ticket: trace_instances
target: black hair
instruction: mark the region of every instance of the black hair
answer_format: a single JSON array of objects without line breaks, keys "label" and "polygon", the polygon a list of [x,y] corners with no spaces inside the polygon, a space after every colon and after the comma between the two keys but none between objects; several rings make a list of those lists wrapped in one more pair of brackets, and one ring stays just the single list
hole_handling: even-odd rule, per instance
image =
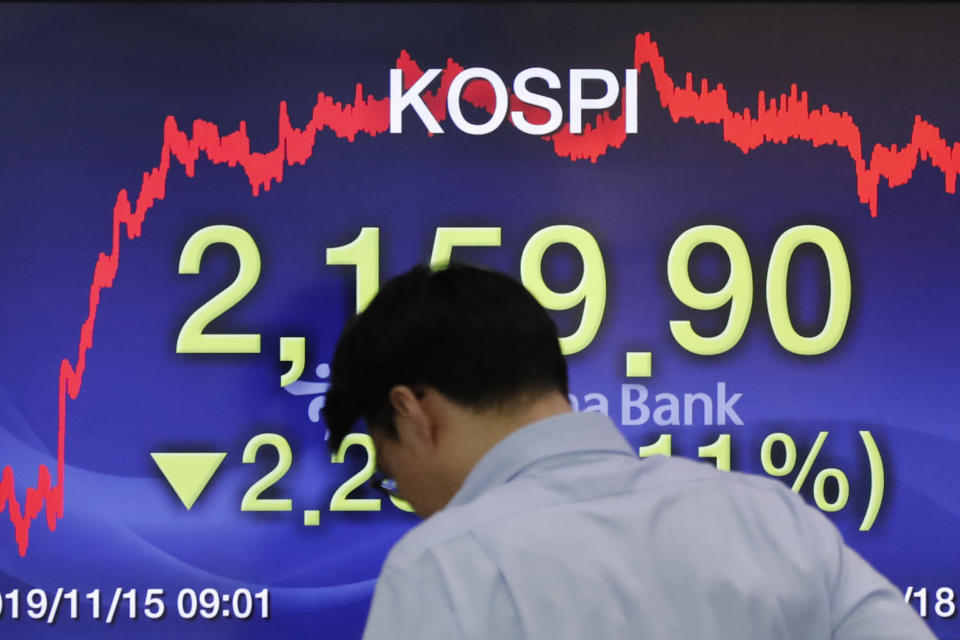
[{"label": "black hair", "polygon": [[330,386],[323,411],[330,434],[329,445],[334,451],[360,418],[392,435],[397,434],[387,393],[396,385],[431,387],[453,401],[471,409],[482,410],[501,407],[526,396],[533,397],[553,390],[568,395],[567,365],[560,350],[556,326],[541,305],[519,282],[501,273],[461,264],[452,264],[441,271],[421,265],[387,282],[366,309],[348,322],[336,346],[331,369]]}]

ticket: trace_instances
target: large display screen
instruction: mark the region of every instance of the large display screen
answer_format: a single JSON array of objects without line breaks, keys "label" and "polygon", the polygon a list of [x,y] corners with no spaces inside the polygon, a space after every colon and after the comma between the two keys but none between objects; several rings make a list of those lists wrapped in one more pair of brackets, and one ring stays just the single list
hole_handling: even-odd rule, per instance
[{"label": "large display screen", "polygon": [[175,637],[188,638],[360,637],[379,567],[392,544],[418,521],[405,505],[367,487],[377,462],[371,441],[361,430],[331,456],[321,414],[334,344],[344,323],[389,279],[416,264],[456,260],[494,268],[520,278],[556,319],[570,368],[573,408],[607,413],[641,456],[674,455],[783,482],[829,516],[849,543],[894,583],[940,638],[960,636],[958,373],[960,98],[956,40],[960,11],[949,6],[465,5],[0,6],[0,208],[0,637],[23,638]]}]

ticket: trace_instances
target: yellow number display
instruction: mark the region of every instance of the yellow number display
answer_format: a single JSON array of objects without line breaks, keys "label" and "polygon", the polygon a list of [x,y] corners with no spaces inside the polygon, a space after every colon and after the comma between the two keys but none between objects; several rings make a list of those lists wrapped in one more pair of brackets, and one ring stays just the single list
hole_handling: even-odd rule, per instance
[{"label": "yellow number display", "polygon": [[663,456],[670,457],[672,454],[672,438],[671,434],[660,434],[657,440],[652,444],[639,447],[638,452],[639,457],[642,458],[653,456]]},{"label": "yellow number display", "polygon": [[698,457],[703,458],[712,458],[716,460],[716,468],[722,471],[730,471],[731,467],[731,434],[720,434],[716,440],[711,444],[698,447]]},{"label": "yellow number display", "polygon": [[230,225],[212,225],[199,230],[190,237],[182,250],[179,263],[179,274],[198,274],[202,257],[207,248],[212,244],[225,243],[233,247],[239,258],[239,269],[237,277],[229,286],[193,312],[184,323],[178,335],[176,346],[176,353],[260,353],[260,334],[208,334],[202,333],[208,324],[238,303],[255,285],[260,275],[261,261],[258,249],[253,239],[245,230]]},{"label": "yellow number display", "polygon": [[[723,353],[735,346],[744,333],[752,307],[753,283],[750,261],[744,242],[737,233],[728,228],[715,225],[705,225],[692,228],[681,234],[672,245],[668,257],[667,275],[670,286],[677,298],[688,307],[699,310],[715,310],[730,302],[729,318],[724,329],[716,336],[702,336],[693,331],[690,320],[671,320],[669,326],[674,338],[684,349],[699,355],[715,355]],[[726,252],[730,265],[730,273],[727,281],[721,289],[713,292],[705,292],[696,288],[691,281],[689,271],[689,261],[694,248],[707,243],[718,244]]]},{"label": "yellow number display", "polygon": [[330,511],[381,511],[381,499],[370,499],[348,498],[349,494],[367,482],[375,472],[376,466],[376,454],[372,438],[368,434],[356,433],[350,433],[343,440],[337,452],[332,455],[331,459],[333,463],[343,463],[347,449],[351,446],[358,445],[364,448],[367,454],[367,462],[362,469],[347,480],[336,490],[331,499],[330,506]]},{"label": "yellow number display", "polygon": [[501,245],[501,228],[497,227],[439,227],[436,231],[435,239],[430,260],[431,269],[443,269],[449,264],[453,247],[458,246],[485,247],[497,247]]},{"label": "yellow number display", "polygon": [[406,512],[413,513],[414,509],[410,503],[393,495],[389,495],[390,499],[393,504],[399,509]]},{"label": "yellow number display", "polygon": [[289,443],[281,435],[274,433],[264,433],[254,436],[245,446],[242,457],[243,463],[251,463],[255,462],[258,450],[264,446],[271,446],[275,448],[278,454],[278,461],[275,467],[247,490],[242,499],[241,506],[241,511],[292,511],[292,503],[291,499],[269,499],[259,498],[260,494],[281,479],[289,469],[292,463],[292,453]]},{"label": "yellow number display", "polygon": [[360,314],[375,296],[379,288],[379,252],[380,248],[379,235],[379,227],[363,227],[359,235],[347,245],[326,249],[326,265],[340,265],[355,266],[357,270],[356,285],[356,311]]},{"label": "yellow number display", "polygon": [[[585,229],[569,225],[555,225],[543,229],[534,234],[524,247],[521,258],[521,278],[524,285],[545,308],[558,311],[570,309],[583,302],[584,306],[580,324],[573,334],[559,338],[561,350],[565,355],[579,352],[590,344],[599,330],[606,303],[606,279],[604,263],[600,249],[594,237]],[[543,280],[542,263],[544,255],[548,248],[557,243],[571,244],[579,253],[583,264],[583,274],[577,286],[569,292],[556,292],[549,288]]]},{"label": "yellow number display", "polygon": [[[764,440],[761,447],[761,462],[764,472],[775,477],[783,477],[790,473],[795,467],[797,460],[797,450],[793,438],[785,433],[780,432],[776,432],[768,435]],[[778,443],[783,447],[784,453],[784,460],[782,464],[778,466],[773,462],[773,446]]]},{"label": "yellow number display", "polygon": [[[768,314],[775,337],[783,348],[798,355],[817,355],[831,350],[839,341],[844,332],[849,314],[851,299],[851,282],[849,265],[841,242],[833,232],[821,226],[803,225],[788,230],[780,236],[774,246],[767,275],[766,290]],[[830,296],[826,321],[820,333],[811,337],[801,336],[796,332],[790,319],[787,301],[787,281],[791,257],[797,248],[803,243],[810,243],[819,247],[824,253],[829,270]]]}]

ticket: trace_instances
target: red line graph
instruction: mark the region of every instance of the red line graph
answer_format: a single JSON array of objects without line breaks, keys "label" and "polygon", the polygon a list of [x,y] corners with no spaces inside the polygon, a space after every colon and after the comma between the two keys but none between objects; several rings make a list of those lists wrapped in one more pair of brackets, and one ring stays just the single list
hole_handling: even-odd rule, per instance
[{"label": "red line graph", "polygon": [[[189,137],[171,115],[165,119],[159,165],[144,173],[136,203],[132,206],[125,188],[119,191],[113,212],[111,253],[98,256],[90,289],[88,314],[81,328],[75,365],[64,357],[59,370],[57,481],[53,486],[49,468],[39,465],[36,487],[27,488],[23,508],[17,502],[13,469],[6,465],[0,478],[0,512],[8,508],[20,556],[27,554],[30,526],[45,507],[47,525],[52,532],[64,511],[64,474],[67,397],[77,399],[82,384],[88,350],[93,346],[94,328],[102,290],[112,287],[119,265],[121,224],[130,240],[140,235],[145,215],[164,194],[172,157],[183,166],[187,176],[193,177],[201,151],[211,163],[243,167],[255,196],[283,179],[283,165],[304,164],[313,154],[317,133],[328,127],[338,137],[353,142],[359,133],[375,136],[389,129],[389,99],[363,95],[363,87],[358,83],[353,104],[344,105],[319,92],[310,120],[302,130],[291,125],[285,101],[280,103],[278,147],[266,153],[252,152],[244,121],[235,132],[222,137],[216,124],[196,119]],[[666,109],[675,123],[688,118],[699,124],[721,124],[724,139],[746,153],[768,143],[785,144],[795,140],[844,148],[855,165],[860,202],[868,206],[872,216],[877,216],[878,184],[883,177],[891,188],[908,183],[921,159],[943,172],[946,193],[954,194],[960,165],[960,141],[950,146],[937,128],[916,115],[910,141],[902,147],[875,144],[868,160],[863,155],[861,133],[851,114],[832,112],[826,104],[811,111],[806,94],[793,85],[789,93],[767,101],[764,91],[758,91],[756,116],[747,108],[734,113],[721,83],[711,89],[706,78],[697,90],[690,73],[681,87],[665,72],[665,61],[648,32],[636,37],[633,66],[640,71],[649,66],[662,108]],[[543,139],[552,142],[556,156],[595,161],[611,148],[619,148],[626,140],[623,117],[603,112],[577,136],[570,133],[568,126]],[[462,66],[448,59],[438,90],[422,94],[424,101],[439,122],[446,119],[447,90]],[[495,94],[484,83],[471,83],[462,94],[466,101],[492,112]],[[424,73],[404,50],[397,62],[408,88]],[[542,111],[511,97],[511,109],[525,111],[530,121],[542,120]]]}]

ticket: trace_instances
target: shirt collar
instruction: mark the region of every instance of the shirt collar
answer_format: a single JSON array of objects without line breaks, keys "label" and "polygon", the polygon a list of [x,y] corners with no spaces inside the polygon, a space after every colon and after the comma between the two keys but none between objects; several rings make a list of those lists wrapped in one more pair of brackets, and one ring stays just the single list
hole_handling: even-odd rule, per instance
[{"label": "shirt collar", "polygon": [[507,436],[486,453],[470,472],[463,484],[446,507],[451,507],[470,502],[492,487],[508,482],[537,461],[560,455],[581,452],[607,452],[635,456],[633,449],[607,416],[594,412],[569,412],[541,420],[525,426]]}]

